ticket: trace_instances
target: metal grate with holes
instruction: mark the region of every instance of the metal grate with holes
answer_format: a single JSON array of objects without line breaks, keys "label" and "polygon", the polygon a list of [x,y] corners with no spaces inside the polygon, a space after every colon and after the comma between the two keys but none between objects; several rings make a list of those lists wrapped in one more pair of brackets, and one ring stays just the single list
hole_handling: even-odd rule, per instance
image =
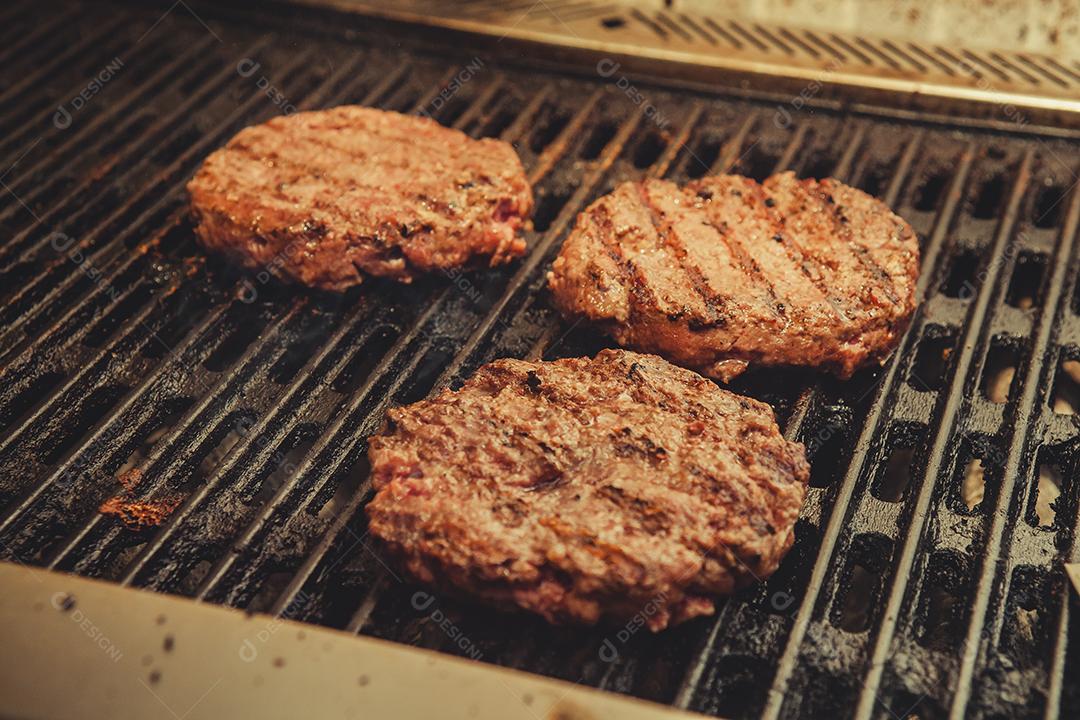
[{"label": "metal grate with holes", "polygon": [[[1080,110],[1080,57],[1029,50],[965,47],[924,41],[916,34],[890,34],[887,26],[868,28],[869,32],[835,31],[756,21],[749,17],[719,15],[738,11],[738,5],[717,8],[715,17],[696,6],[688,9],[672,2],[579,0],[494,3],[484,0],[448,4],[429,0],[386,2],[382,0],[296,0],[302,4],[430,27],[439,32],[465,32],[492,40],[488,45],[503,52],[519,43],[543,58],[554,45],[559,56],[573,57],[580,66],[600,69],[596,63],[618,61],[622,72],[672,80],[689,86],[726,87],[767,97],[799,96],[808,105],[857,108],[861,111],[908,117],[914,112],[949,123],[977,121],[1002,129],[1038,125],[1041,132],[1073,136]],[[937,19],[941,22],[964,23],[972,20],[958,9]],[[1071,45],[1064,39],[1059,50],[1069,52]],[[799,10],[789,7],[789,13],[798,21]]]},{"label": "metal grate with holes", "polygon": [[[1079,651],[1061,563],[1077,559],[1080,309],[1075,245],[1080,211],[1080,148],[1066,141],[822,111],[774,123],[774,104],[650,85],[638,88],[671,122],[659,128],[614,83],[480,61],[464,49],[420,51],[362,23],[295,23],[305,10],[265,17],[261,29],[220,14],[118,8],[107,26],[90,7],[20,2],[4,10],[1,155],[0,240],[0,557],[442,650],[724,717],[1071,717],[1080,712]],[[439,597],[439,607],[469,642],[459,643],[410,602],[413,591],[366,546],[362,505],[370,498],[364,445],[390,405],[417,400],[497,357],[592,354],[602,341],[583,327],[565,327],[546,302],[543,275],[580,208],[621,181],[650,175],[678,180],[729,170],[760,178],[781,169],[843,179],[882,198],[913,223],[923,244],[922,305],[900,349],[886,366],[842,382],[805,373],[750,371],[735,388],[772,403],[790,436],[807,443],[814,471],[792,552],[769,582],[721,603],[716,614],[659,634],[557,628]],[[201,159],[239,129],[282,112],[350,102],[431,115],[474,136],[504,137],[519,151],[539,200],[526,258],[510,267],[401,286],[376,280],[339,297],[309,293],[241,273],[195,248],[182,187]],[[140,529],[97,510],[114,495],[169,508],[162,525]],[[84,102],[71,102],[116,58],[123,63]]]}]

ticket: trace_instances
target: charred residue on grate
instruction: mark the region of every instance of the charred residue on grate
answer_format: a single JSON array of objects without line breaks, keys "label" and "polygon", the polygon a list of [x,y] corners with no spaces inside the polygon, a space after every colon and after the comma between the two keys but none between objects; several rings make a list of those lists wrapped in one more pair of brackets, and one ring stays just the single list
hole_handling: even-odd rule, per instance
[{"label": "charred residue on grate", "polygon": [[932,324],[926,326],[916,348],[911,364],[907,371],[907,383],[920,391],[935,392],[941,389],[947,380],[951,357],[953,356],[958,333],[955,327]]},{"label": "charred residue on grate", "polygon": [[1048,398],[1050,406],[1054,413],[1061,415],[1075,415],[1080,414],[1080,348],[1073,346],[1068,346],[1060,349],[1052,387],[1052,391]]},{"label": "charred residue on grate", "polygon": [[1000,475],[1003,451],[993,437],[976,433],[966,437],[960,444],[946,493],[948,507],[954,512],[963,515],[985,515],[985,503],[991,501],[996,489]]},{"label": "charred residue on grate", "polygon": [[880,500],[890,503],[898,503],[903,501],[918,471],[916,464],[919,453],[925,442],[926,427],[912,423],[899,423],[890,430],[885,445],[886,459],[878,465],[877,474],[870,488],[871,493]]},{"label": "charred residue on grate", "polygon": [[1009,402],[1016,388],[1016,379],[1025,355],[1026,343],[1023,339],[1000,335],[992,339],[984,360],[981,383],[980,387],[984,398],[992,403],[1004,404]]},{"label": "charred residue on grate", "polygon": [[1028,310],[1041,305],[1048,259],[1045,254],[1036,252],[1026,251],[1020,253],[1015,263],[1006,296],[1006,303],[1021,310]]},{"label": "charred residue on grate", "polygon": [[978,287],[979,278],[980,258],[975,250],[964,249],[958,251],[950,258],[947,271],[941,289],[942,294],[965,301],[971,298]]},{"label": "charred residue on grate", "polygon": [[1011,572],[1009,591],[1005,602],[1004,623],[1001,633],[1000,643],[1003,650],[1016,667],[1023,669],[1039,664],[1050,649],[1051,634],[1049,609],[1053,606],[1052,598],[1055,593],[1063,591],[1062,578],[1052,576],[1045,568],[1029,565],[1019,565]]},{"label": "charred residue on grate", "polygon": [[853,633],[864,632],[869,626],[874,609],[878,606],[892,550],[890,538],[880,534],[866,533],[855,538],[849,551],[847,564],[840,576],[841,593],[833,602],[830,618],[831,623],[842,630]]},{"label": "charred residue on grate", "polygon": [[1074,454],[1060,447],[1044,446],[1039,449],[1036,455],[1028,489],[1028,501],[1024,513],[1024,520],[1028,525],[1041,530],[1055,532],[1068,526],[1069,512],[1074,512],[1077,505],[1076,492],[1076,484],[1073,480],[1075,461]]},{"label": "charred residue on grate", "polygon": [[926,648],[948,653],[962,638],[965,610],[969,602],[968,595],[971,583],[970,572],[970,558],[967,554],[952,550],[939,550],[929,556],[917,602],[915,637],[920,644]]},{"label": "charred residue on grate", "polygon": [[[1001,494],[1014,416],[1025,417],[1026,375],[1044,350],[1036,330],[1041,316],[1078,297],[1071,273],[1062,286],[1055,254],[1074,202],[1062,166],[1076,166],[1076,148],[1061,142],[822,112],[777,124],[776,105],[639,85],[671,123],[660,130],[613,84],[490,63],[431,114],[476,136],[502,136],[514,142],[528,170],[537,172],[535,230],[526,236],[533,256],[515,266],[462,274],[467,286],[436,276],[406,289],[378,281],[336,300],[257,280],[195,249],[181,185],[202,158],[240,128],[278,112],[251,80],[237,76],[233,51],[257,56],[267,77],[300,106],[360,102],[407,112],[429,102],[473,56],[460,48],[438,58],[363,34],[344,42],[337,27],[286,36],[273,26],[262,37],[228,22],[210,21],[233,44],[223,49],[193,20],[175,12],[163,22],[160,42],[141,44],[122,75],[63,132],[50,133],[7,180],[43,220],[41,224],[8,196],[0,208],[4,378],[0,406],[4,435],[1,540],[22,560],[467,655],[410,603],[416,588],[398,584],[363,545],[368,485],[364,438],[376,430],[389,403],[417,399],[497,356],[590,354],[608,342],[590,328],[562,325],[545,299],[543,273],[580,208],[619,182],[654,175],[680,181],[731,168],[760,178],[788,168],[804,176],[837,176],[884,199],[914,224],[927,258],[924,301],[896,360],[844,383],[796,372],[750,371],[736,387],[773,403],[788,432],[811,446],[816,474],[790,555],[770,581],[719,603],[716,614],[655,637],[637,632],[610,663],[597,654],[612,629],[549,629],[540,619],[501,615],[439,597],[439,607],[491,661],[726,716],[864,715],[862,685],[879,636],[890,647],[876,692],[896,713],[943,714],[963,687],[978,687],[977,707],[992,715],[1040,707],[1028,690],[1066,672],[1051,651],[1065,644],[1052,560],[1071,546],[1076,503],[1069,426],[1054,424],[1059,444],[1047,450],[1034,438],[1016,493]],[[42,13],[50,32],[6,55],[25,78],[47,67],[74,88],[126,37],[71,42],[78,23]],[[1018,522],[1006,526],[1000,603],[991,603],[986,623],[1002,627],[1001,639],[954,683],[983,564],[979,549],[1000,502]],[[134,533],[96,516],[96,503],[114,491],[118,472],[141,467],[147,497],[179,492],[189,504],[156,531]],[[0,154],[13,161],[54,98],[24,83],[0,112]],[[1076,335],[1063,324],[1039,399],[1052,421],[1072,408]],[[654,21],[673,38],[684,32],[797,47],[797,41],[726,25],[687,26],[666,13]],[[49,249],[53,230],[72,237],[116,293],[103,292],[72,260]],[[1000,657],[1023,667],[1028,686],[995,687]],[[926,456],[944,425],[957,425],[939,467]],[[906,587],[896,627],[884,613],[894,589]],[[991,255],[1000,231],[1014,251],[1000,264]],[[774,705],[776,677],[797,701]],[[258,293],[253,304],[236,299],[245,278]],[[1045,502],[1055,481],[1042,468],[1058,468],[1057,500]],[[912,572],[893,571],[911,549]],[[75,63],[55,61],[74,47]]]}]

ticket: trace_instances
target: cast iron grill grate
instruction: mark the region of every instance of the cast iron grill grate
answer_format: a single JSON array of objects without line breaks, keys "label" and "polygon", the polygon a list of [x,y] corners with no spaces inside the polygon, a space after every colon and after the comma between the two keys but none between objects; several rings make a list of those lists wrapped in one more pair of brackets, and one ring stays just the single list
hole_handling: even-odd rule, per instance
[{"label": "cast iron grill grate", "polygon": [[[638,88],[670,123],[661,128],[611,82],[502,66],[467,53],[437,55],[394,47],[394,38],[246,29],[227,20],[204,22],[188,13],[113,9],[111,24],[83,5],[18,3],[3,12],[5,75],[1,80],[0,296],[0,557],[411,643],[719,715],[783,717],[1072,716],[1080,710],[1062,561],[1076,556],[1080,319],[1074,246],[1080,208],[1075,182],[1080,151],[1065,141],[821,112],[778,123],[775,105],[648,86]],[[781,169],[842,178],[885,199],[914,224],[923,243],[925,299],[900,350],[887,366],[844,383],[800,373],[750,372],[736,388],[774,404],[788,434],[807,443],[815,471],[794,549],[774,578],[720,605],[716,614],[664,633],[548,628],[539,619],[498,615],[442,597],[436,606],[461,633],[450,637],[367,546],[362,507],[369,497],[364,443],[390,405],[417,400],[497,357],[592,354],[603,342],[585,328],[560,324],[543,294],[544,272],[580,208],[621,181],[651,175],[679,180],[728,169],[759,178]],[[424,280],[408,288],[376,281],[340,297],[298,292],[203,256],[194,245],[182,186],[204,156],[238,130],[289,108],[316,108],[349,102],[432,115],[471,134],[514,141],[535,187],[538,207],[527,258],[505,269]],[[179,503],[161,526],[135,532],[96,508],[122,491],[121,478],[138,498]],[[77,108],[71,101],[116,58],[123,63]]]}]

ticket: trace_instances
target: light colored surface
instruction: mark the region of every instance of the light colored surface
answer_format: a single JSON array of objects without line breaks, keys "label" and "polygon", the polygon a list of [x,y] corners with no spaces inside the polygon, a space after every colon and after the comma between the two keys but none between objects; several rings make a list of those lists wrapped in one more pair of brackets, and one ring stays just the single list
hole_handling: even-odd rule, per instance
[{"label": "light colored surface", "polygon": [[1070,578],[1077,593],[1080,594],[1080,564],[1066,564],[1065,567],[1066,571]]},{"label": "light colored surface", "polygon": [[527,720],[643,720],[694,716],[655,705],[518,672],[385,642],[167,596],[0,562],[0,716],[24,718],[126,718],[180,720],[207,718],[389,718]]},{"label": "light colored surface", "polygon": [[796,23],[803,27],[854,33],[860,32],[883,37],[991,49],[1002,49],[1076,56],[1080,51],[1080,2],[1076,0],[740,0],[736,2],[717,2],[713,0],[674,0],[675,8],[698,12],[710,12],[768,23]]},{"label": "light colored surface", "polygon": [[[627,76],[653,77],[711,89],[727,87],[754,97],[776,99],[779,113],[793,114],[806,106],[832,106],[905,117],[915,112],[955,124],[965,119],[997,129],[1080,136],[1080,64],[1077,37],[1059,29],[1054,43],[1032,41],[1009,46],[986,29],[991,21],[964,2],[951,11],[948,4],[926,2],[924,10],[912,13],[911,3],[878,1],[876,14],[850,1],[838,3],[835,12],[848,15],[824,22],[834,11],[815,11],[817,0],[791,0],[769,3],[700,3],[622,2],[560,0],[502,5],[481,0],[446,3],[433,0],[294,0],[429,27],[437,41],[452,42],[448,31],[467,33],[481,40],[480,47],[498,54],[557,62],[617,83]],[[993,27],[1016,33],[1015,7],[994,15]],[[910,26],[891,20],[895,15],[911,18]]]}]

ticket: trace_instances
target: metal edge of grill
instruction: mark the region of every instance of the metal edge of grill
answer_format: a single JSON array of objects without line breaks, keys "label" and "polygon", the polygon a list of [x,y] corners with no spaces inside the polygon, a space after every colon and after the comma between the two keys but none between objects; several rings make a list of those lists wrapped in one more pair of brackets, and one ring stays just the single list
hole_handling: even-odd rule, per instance
[{"label": "metal edge of grill", "polygon": [[584,68],[600,77],[616,66],[621,76],[634,76],[709,91],[721,88],[748,97],[786,101],[795,96],[806,105],[948,124],[967,124],[1007,131],[1033,129],[1041,134],[1074,137],[1080,106],[1075,99],[1080,80],[1076,58],[1056,58],[1046,53],[945,46],[909,38],[901,40],[864,32],[825,32],[724,17],[652,3],[550,2],[501,7],[482,1],[450,4],[427,1],[385,2],[378,0],[300,0],[308,8],[409,28],[411,35],[426,29],[429,37],[444,43],[449,34],[499,55],[529,54],[535,62],[548,61],[552,66]]},{"label": "metal edge of grill", "polygon": [[[1070,716],[1079,703],[1069,597],[1059,561],[1077,557],[1076,400],[1071,364],[1080,361],[1075,241],[1080,204],[1074,182],[1080,159],[1074,144],[1030,131],[1018,136],[820,109],[774,124],[772,104],[651,84],[639,87],[672,121],[661,128],[611,83],[532,69],[459,49],[408,50],[407,60],[361,19],[343,29],[273,15],[256,31],[240,29],[226,10],[156,13],[127,8],[115,25],[102,26],[85,6],[56,3],[67,16],[23,3],[7,11],[17,21],[44,15],[40,45],[19,40],[18,21],[5,32],[12,78],[2,88],[6,198],[0,211],[3,335],[0,552],[4,558],[465,655],[722,716]],[[729,169],[760,178],[780,169],[842,178],[884,199],[915,225],[924,248],[923,302],[900,349],[886,366],[845,383],[798,373],[750,373],[736,388],[774,404],[789,436],[807,443],[815,473],[792,553],[768,583],[722,603],[716,616],[655,636],[550,628],[531,618],[496,616],[447,598],[439,604],[470,644],[463,648],[409,603],[412,592],[365,546],[362,505],[369,496],[363,445],[388,406],[421,398],[498,356],[570,356],[598,350],[599,339],[560,324],[541,293],[543,272],[580,207],[619,182],[648,175],[681,179]],[[340,298],[296,291],[201,256],[193,245],[181,187],[203,156],[240,128],[284,111],[346,102],[429,113],[445,124],[516,143],[539,203],[526,259],[509,269],[424,281],[409,290],[378,282]],[[134,482],[134,498],[177,504],[161,526],[136,531],[97,512],[98,505],[122,491],[116,477]],[[68,99],[119,59],[99,97],[53,109],[53,91]],[[600,650],[618,639],[614,659]]]}]

